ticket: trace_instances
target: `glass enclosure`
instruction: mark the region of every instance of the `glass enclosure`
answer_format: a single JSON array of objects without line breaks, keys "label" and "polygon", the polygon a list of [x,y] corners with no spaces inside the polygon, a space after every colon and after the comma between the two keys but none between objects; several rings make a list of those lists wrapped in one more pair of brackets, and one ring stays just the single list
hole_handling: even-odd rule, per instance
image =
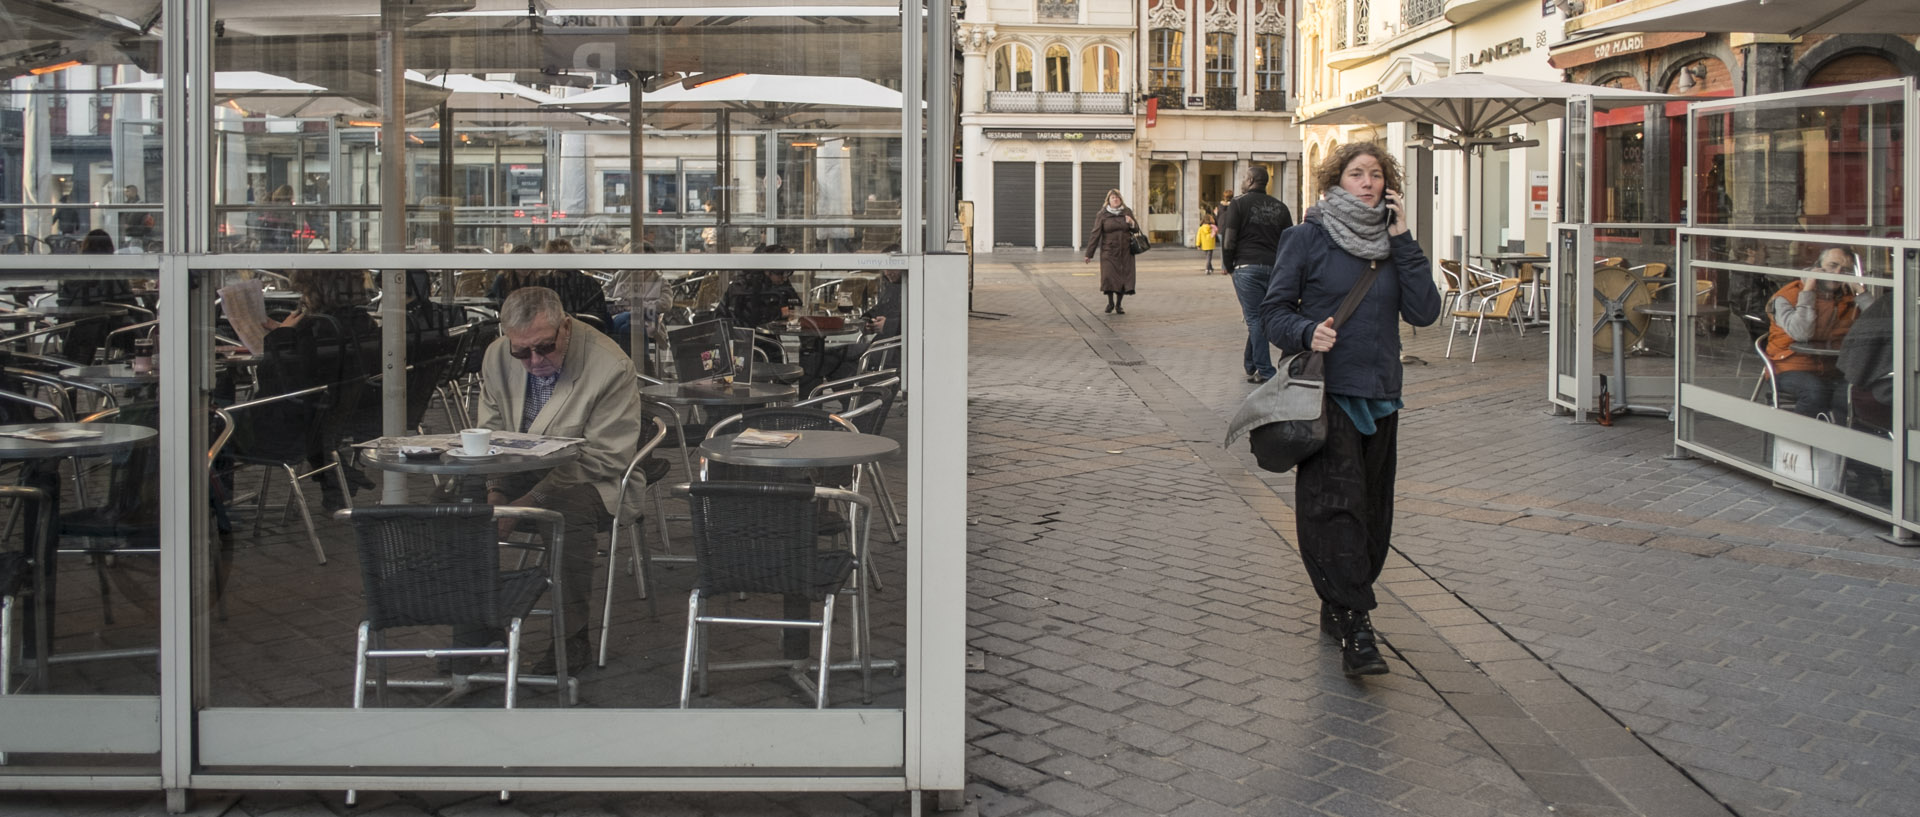
[{"label": "glass enclosure", "polygon": [[1911,79],[1697,104],[1690,111],[1694,226],[1680,230],[1682,280],[1693,282],[1700,299],[1685,301],[1702,330],[1686,335],[1678,347],[1676,439],[1680,446],[1893,524],[1896,535],[1910,535],[1920,514],[1912,489],[1917,472],[1909,441],[1915,425],[1914,293],[1920,246],[1907,235],[1915,206],[1902,193],[1915,182],[1914,152],[1902,139],[1915,125]]},{"label": "glass enclosure", "polygon": [[[11,471],[0,569],[18,571],[0,679],[0,788],[682,788],[876,790],[962,788],[964,583],[921,581],[964,573],[964,495],[926,489],[959,480],[964,461],[965,257],[926,252],[947,234],[946,194],[920,157],[951,155],[950,92],[941,83],[950,55],[921,56],[921,41],[949,37],[947,8],[854,1],[828,15],[778,2],[703,17],[615,4],[557,14],[508,2],[165,3],[170,16],[130,23],[106,3],[28,1],[13,9],[0,107],[0,436],[0,467]],[[783,583],[727,584],[717,555],[733,542],[786,542]],[[833,452],[800,460],[730,449],[733,432],[794,429]],[[809,492],[777,515],[715,498],[729,479]],[[815,621],[815,626],[750,626],[752,620]]]}]

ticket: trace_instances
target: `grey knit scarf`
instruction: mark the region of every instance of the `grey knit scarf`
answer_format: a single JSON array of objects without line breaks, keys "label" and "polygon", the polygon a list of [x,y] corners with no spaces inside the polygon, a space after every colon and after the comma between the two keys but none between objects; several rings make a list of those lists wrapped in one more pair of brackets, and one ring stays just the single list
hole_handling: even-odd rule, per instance
[{"label": "grey knit scarf", "polygon": [[1369,207],[1343,188],[1333,187],[1325,192],[1321,201],[1309,208],[1305,217],[1313,218],[1317,212],[1319,222],[1338,246],[1352,255],[1369,260],[1381,260],[1388,257],[1387,210],[1383,201],[1379,206]]}]

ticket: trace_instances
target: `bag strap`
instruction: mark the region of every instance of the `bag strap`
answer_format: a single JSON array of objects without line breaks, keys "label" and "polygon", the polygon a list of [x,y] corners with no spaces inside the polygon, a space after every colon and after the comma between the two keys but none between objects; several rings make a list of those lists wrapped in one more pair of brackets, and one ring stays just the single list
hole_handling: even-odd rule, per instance
[{"label": "bag strap", "polygon": [[1347,295],[1333,318],[1335,330],[1339,328],[1348,319],[1371,288],[1378,275],[1379,265],[1377,261],[1371,264],[1369,269],[1355,286]]}]

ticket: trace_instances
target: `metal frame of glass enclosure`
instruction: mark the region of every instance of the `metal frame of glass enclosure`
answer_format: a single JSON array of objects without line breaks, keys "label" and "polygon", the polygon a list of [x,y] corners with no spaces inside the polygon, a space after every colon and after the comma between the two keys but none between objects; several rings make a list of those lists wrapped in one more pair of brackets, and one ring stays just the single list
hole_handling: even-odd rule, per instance
[{"label": "metal frame of glass enclosure", "polygon": [[[1728,190],[1727,174],[1748,174],[1739,184],[1771,186],[1772,190],[1744,191],[1764,202],[1753,221],[1739,222],[1721,205],[1723,223],[1701,224],[1694,206],[1685,225],[1583,224],[1588,209],[1583,192],[1606,182],[1588,178],[1592,112],[1578,101],[1569,106],[1566,157],[1569,223],[1553,225],[1554,297],[1548,400],[1580,421],[1599,409],[1598,375],[1608,375],[1614,404],[1651,402],[1650,410],[1667,410],[1674,423],[1675,446],[1882,521],[1903,539],[1920,528],[1920,380],[1914,368],[1920,363],[1920,244],[1913,226],[1920,221],[1920,151],[1911,137],[1920,126],[1920,104],[1913,77],[1776,94],[1701,101],[1689,105],[1689,202],[1702,195],[1710,175]],[[1753,343],[1763,343],[1770,315],[1750,315],[1743,335],[1742,311],[1766,310],[1755,297],[1796,278],[1815,279],[1817,286],[1852,286],[1890,300],[1893,368],[1890,429],[1863,429],[1847,424],[1809,417],[1770,404],[1770,384]],[[1673,238],[1659,253],[1675,272],[1673,363],[1667,372],[1627,374],[1624,397],[1594,339],[1607,325],[1595,304],[1596,257],[1610,254],[1597,242],[1600,235],[1655,231]],[[1839,121],[1787,122],[1772,121],[1790,113],[1835,111],[1834,120],[1876,105],[1898,106],[1898,113],[1872,122],[1881,134],[1904,134],[1904,142],[1853,149],[1858,172],[1847,180],[1868,191],[1840,203],[1864,212],[1863,220],[1790,230],[1773,227],[1794,215],[1776,208],[1796,202],[1787,180],[1802,185],[1797,195],[1806,198],[1806,179],[1783,174],[1767,162],[1800,160],[1798,152],[1776,156],[1771,139],[1798,126],[1838,144]],[[1781,440],[1793,442],[1835,469],[1814,484],[1785,472],[1773,459]],[[1802,257],[1832,246],[1850,247],[1862,261],[1858,277],[1807,270]],[[1701,169],[1702,121],[1721,116],[1719,128],[1737,147],[1709,173]],[[1855,474],[1884,472],[1883,483],[1869,493],[1853,481]],[[1901,196],[1895,211],[1886,181],[1897,163]],[[1722,291],[1710,297],[1699,285],[1717,281]],[[1831,183],[1831,165],[1822,165],[1822,186]],[[1822,203],[1852,194],[1823,191]],[[1821,143],[1810,151],[1824,157],[1832,147]],[[1750,292],[1747,298],[1733,298],[1740,283]]]},{"label": "metal frame of glass enclosure", "polygon": [[[376,270],[384,293],[382,316],[401,316],[406,270],[472,268],[474,255],[429,252],[301,253],[216,254],[210,244],[218,221],[207,186],[215,179],[212,106],[189,106],[188,99],[213,99],[211,37],[214,13],[205,2],[166,0],[163,56],[165,188],[145,196],[167,210],[162,255],[0,257],[0,268],[32,269],[52,277],[105,270],[145,271],[157,276],[162,303],[158,359],[167,376],[159,385],[163,555],[160,567],[159,694],[154,696],[0,695],[0,752],[59,752],[98,756],[101,763],[31,769],[0,766],[0,789],[165,789],[172,808],[184,807],[192,789],[691,790],[958,791],[964,784],[964,689],[967,258],[945,251],[952,218],[950,165],[941,159],[952,152],[951,50],[939,45],[952,39],[949,5],[910,0],[899,11],[901,67],[899,253],[767,255],[658,254],[490,255],[484,265],[496,269],[666,270],[743,269],[846,270],[904,269],[913,282],[906,304],[907,502],[905,587],[888,589],[906,596],[905,705],[898,709],[378,709],[208,706],[210,532],[204,463],[206,390],[210,385],[214,285],[225,270]],[[397,432],[404,377],[386,377],[386,429]],[[385,372],[401,371],[400,321],[390,320],[383,355]],[[388,229],[406,223],[401,207],[377,208]],[[405,168],[403,150],[384,157],[386,171]]]}]

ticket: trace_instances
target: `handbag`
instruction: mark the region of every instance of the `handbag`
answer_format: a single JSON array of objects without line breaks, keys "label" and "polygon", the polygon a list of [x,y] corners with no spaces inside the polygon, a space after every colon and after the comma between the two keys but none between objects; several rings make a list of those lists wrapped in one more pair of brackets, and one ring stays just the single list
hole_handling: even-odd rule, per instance
[{"label": "handbag", "polygon": [[[1288,471],[1316,454],[1325,445],[1327,430],[1323,353],[1309,349],[1284,358],[1273,377],[1249,394],[1230,423],[1225,443],[1229,445],[1243,434],[1247,435],[1258,466],[1264,470],[1277,473]],[[1333,318],[1334,329],[1339,329],[1357,308],[1377,277],[1379,267],[1376,263],[1348,293]]]},{"label": "handbag", "polygon": [[1137,255],[1143,253],[1149,250],[1151,246],[1149,240],[1144,232],[1136,231],[1130,235],[1130,254]]}]

